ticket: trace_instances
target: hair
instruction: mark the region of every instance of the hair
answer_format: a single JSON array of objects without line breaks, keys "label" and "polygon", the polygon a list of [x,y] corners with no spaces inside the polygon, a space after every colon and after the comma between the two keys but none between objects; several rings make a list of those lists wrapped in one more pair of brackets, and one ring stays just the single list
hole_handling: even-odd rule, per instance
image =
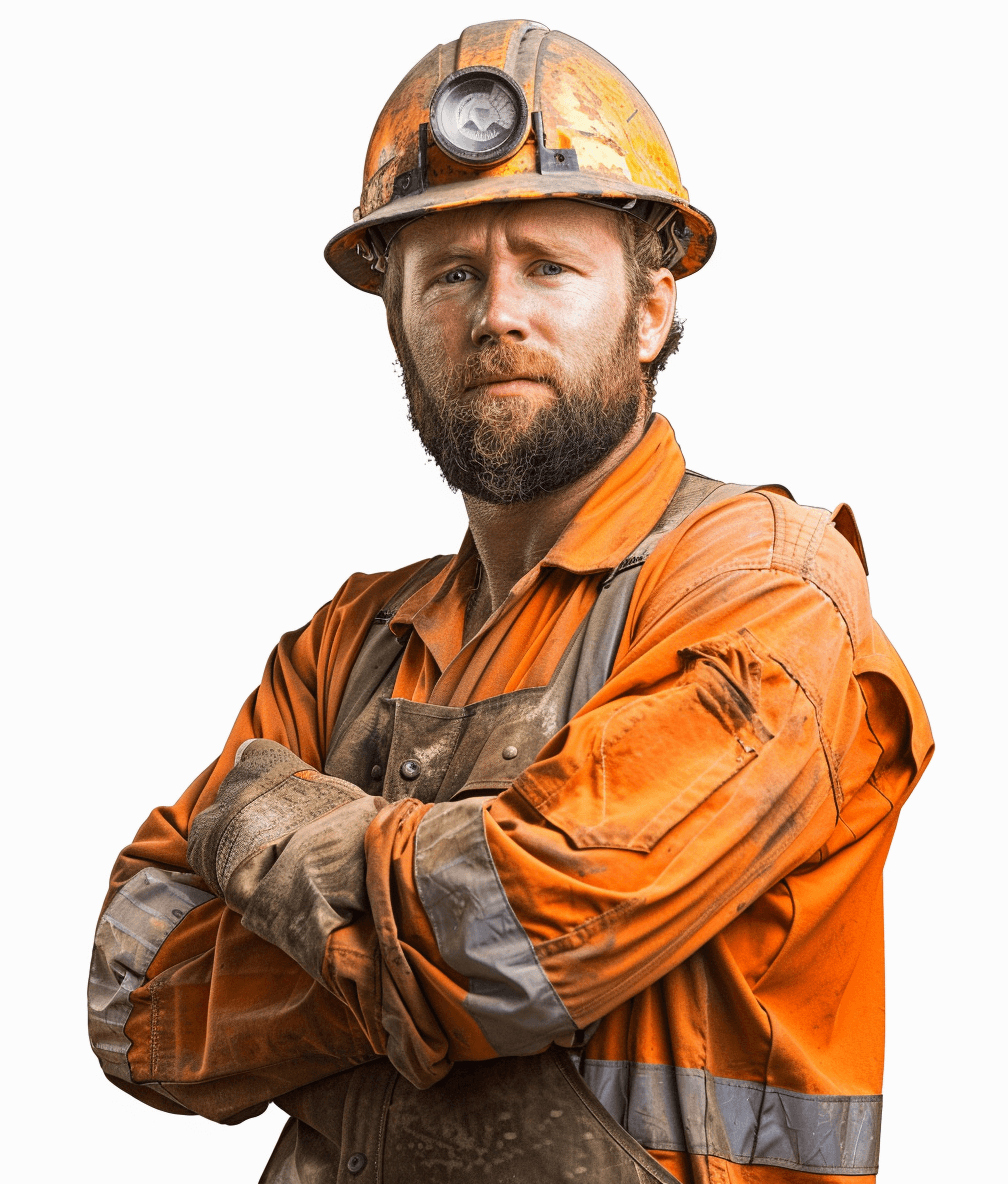
[{"label": "hair", "polygon": [[[652,291],[652,274],[663,266],[664,250],[658,233],[644,221],[630,214],[617,214],[619,232],[623,248],[629,299],[640,306]],[[401,333],[402,319],[401,307],[403,272],[401,251],[393,249],[388,252],[380,293],[386,306],[390,330],[397,352],[400,347],[397,330]],[[655,399],[657,375],[663,370],[671,356],[677,352],[683,333],[684,323],[676,315],[660,351],[652,361],[640,364],[649,412]]]},{"label": "hair", "polygon": [[[639,306],[651,294],[653,274],[662,267],[665,253],[659,235],[649,224],[629,213],[620,217],[619,230],[624,251],[629,297]],[[649,410],[655,401],[657,376],[664,368],[671,356],[677,352],[683,333],[683,323],[676,315],[659,353],[651,362],[641,364]]]}]

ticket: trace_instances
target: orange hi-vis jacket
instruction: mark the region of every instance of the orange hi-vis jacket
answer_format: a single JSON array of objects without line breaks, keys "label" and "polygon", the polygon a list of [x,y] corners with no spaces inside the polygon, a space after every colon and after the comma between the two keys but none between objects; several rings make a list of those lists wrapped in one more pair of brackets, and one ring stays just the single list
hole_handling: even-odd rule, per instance
[{"label": "orange hi-vis jacket", "polygon": [[[617,1121],[681,1181],[872,1179],[877,1171],[884,1035],[882,870],[900,808],[933,752],[929,724],[912,680],[870,612],[865,572],[851,512],[808,509],[767,488],[718,501],[662,536],[639,571],[610,678],[510,782],[449,801],[423,801],[409,792],[424,757],[376,768],[359,842],[366,894],[322,939],[315,956],[258,935],[222,898],[228,851],[201,877],[186,860],[192,822],[212,805],[248,739],[273,740],[293,754],[296,787],[325,795],[347,784],[322,774],[352,667],[376,618],[423,565],[374,576],[354,575],[305,627],[282,637],[218,758],[172,806],[155,810],[116,862],[97,936],[88,998],[93,1046],[111,1080],[156,1107],[229,1121],[258,1113],[270,1099],[382,1055],[418,1087],[439,1081],[455,1062],[531,1053],[555,1043],[574,1048],[582,1076]],[[468,533],[458,554],[408,597],[387,623],[403,647],[392,699],[457,709],[548,683],[608,577],[654,527],[682,481],[686,465],[668,422],[656,415],[639,444],[580,510],[548,554],[463,647],[465,610],[479,579],[478,555]]]}]

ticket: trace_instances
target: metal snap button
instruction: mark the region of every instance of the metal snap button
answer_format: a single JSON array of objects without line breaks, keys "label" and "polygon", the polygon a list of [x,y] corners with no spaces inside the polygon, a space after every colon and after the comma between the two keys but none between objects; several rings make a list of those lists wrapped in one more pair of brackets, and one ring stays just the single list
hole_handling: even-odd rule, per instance
[{"label": "metal snap button", "polygon": [[507,745],[502,752],[502,756],[504,760],[511,760],[516,758],[518,754],[518,748],[512,745]]},{"label": "metal snap button", "polygon": [[382,779],[384,771],[382,765],[376,763],[372,768],[370,773],[372,780],[377,781]]},{"label": "metal snap button", "polygon": [[421,772],[421,764],[416,760],[411,758],[403,762],[400,767],[400,774],[402,778],[408,781],[412,781],[418,778]]},{"label": "metal snap button", "polygon": [[360,1153],[355,1153],[347,1160],[347,1169],[350,1174],[356,1175],[363,1171],[367,1164],[367,1160],[366,1156]]}]

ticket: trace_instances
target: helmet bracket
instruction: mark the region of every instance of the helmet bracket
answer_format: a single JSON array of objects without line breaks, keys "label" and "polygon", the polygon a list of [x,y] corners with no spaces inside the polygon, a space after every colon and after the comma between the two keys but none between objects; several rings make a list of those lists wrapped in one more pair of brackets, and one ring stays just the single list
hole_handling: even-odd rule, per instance
[{"label": "helmet bracket", "polygon": [[424,192],[427,187],[427,153],[429,124],[423,121],[418,128],[418,146],[417,167],[396,175],[393,185],[393,198]]},{"label": "helmet bracket", "polygon": [[531,122],[535,138],[538,171],[541,175],[560,173],[579,172],[579,167],[576,150],[569,148],[551,150],[546,147],[541,111],[534,111],[531,116]]}]

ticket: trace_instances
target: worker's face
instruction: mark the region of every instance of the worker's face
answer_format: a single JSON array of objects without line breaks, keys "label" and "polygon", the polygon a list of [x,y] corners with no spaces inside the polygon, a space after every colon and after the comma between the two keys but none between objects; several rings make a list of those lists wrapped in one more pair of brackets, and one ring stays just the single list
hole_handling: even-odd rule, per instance
[{"label": "worker's face", "polygon": [[657,356],[674,314],[674,283],[667,270],[659,274],[657,303],[630,301],[628,269],[619,219],[626,216],[572,201],[551,200],[483,206],[431,216],[406,227],[396,239],[392,266],[400,268],[401,303],[389,307],[389,325],[401,362],[412,422],[451,486],[493,503],[526,501],[564,486],[589,470],[620,442],[646,412],[641,363]]}]

